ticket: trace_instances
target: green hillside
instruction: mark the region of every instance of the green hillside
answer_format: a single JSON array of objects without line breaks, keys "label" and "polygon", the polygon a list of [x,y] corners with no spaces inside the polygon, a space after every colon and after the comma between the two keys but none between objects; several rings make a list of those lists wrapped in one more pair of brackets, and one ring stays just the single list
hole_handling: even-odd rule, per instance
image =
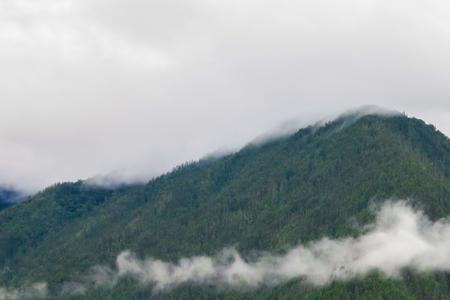
[{"label": "green hillside", "polygon": [[[63,298],[56,293],[62,283],[76,279],[96,264],[113,264],[117,255],[127,248],[135,252],[141,257],[153,257],[173,261],[181,257],[203,254],[213,254],[228,246],[234,246],[246,256],[254,250],[266,250],[277,253],[298,244],[324,237],[342,237],[361,233],[355,225],[370,222],[374,217],[369,205],[391,198],[409,198],[433,220],[450,215],[450,140],[432,126],[420,120],[401,115],[388,117],[369,115],[364,117],[346,116],[320,127],[313,126],[300,130],[293,135],[258,146],[248,146],[236,153],[219,159],[204,160],[184,165],[143,185],[110,190],[87,186],[82,182],[57,184],[21,203],[0,212],[0,286],[18,287],[31,282],[47,281],[51,298]],[[375,272],[367,278],[357,278],[349,282],[335,282],[323,288],[309,288],[299,284],[300,280],[294,280],[273,288],[262,288],[255,290],[224,290],[212,286],[184,285],[168,292],[153,294],[150,286],[142,286],[130,279],[121,281],[114,289],[99,288],[93,289],[79,299],[293,299],[450,299],[450,277],[445,274],[417,274],[405,270],[404,279],[388,279]]]}]

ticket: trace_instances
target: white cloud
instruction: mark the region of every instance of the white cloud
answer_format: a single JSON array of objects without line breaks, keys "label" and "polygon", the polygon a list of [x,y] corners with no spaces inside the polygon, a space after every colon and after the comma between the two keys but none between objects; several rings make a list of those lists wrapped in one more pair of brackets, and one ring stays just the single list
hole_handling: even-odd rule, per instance
[{"label": "white cloud", "polygon": [[302,283],[317,287],[323,286],[335,281],[344,281],[365,276],[374,271],[378,271],[388,277],[400,279],[403,271],[410,270],[421,272],[450,271],[450,224],[448,220],[431,221],[420,211],[416,211],[404,201],[396,202],[387,201],[378,209],[375,222],[367,226],[359,237],[348,237],[340,239],[330,239],[325,237],[317,241],[299,245],[282,254],[276,254],[264,252],[252,259],[248,260],[231,247],[214,256],[198,256],[182,258],[177,263],[162,261],[154,258],[140,259],[130,251],[125,251],[118,255],[115,269],[104,266],[98,266],[92,269],[87,281],[77,285],[90,286],[114,286],[123,277],[130,276],[144,284],[152,286],[155,292],[170,289],[184,283],[205,284],[233,288],[253,288],[278,285],[293,279],[302,279]]},{"label": "white cloud", "polygon": [[63,62],[75,65],[80,64],[94,64],[101,60],[110,63],[121,63],[127,65],[137,66],[141,68],[150,67],[166,67],[172,63],[170,57],[157,51],[147,44],[141,44],[129,41],[123,36],[114,33],[94,22],[89,22],[81,16],[81,8],[77,6],[76,2],[67,0],[57,1],[29,1],[8,1],[2,2],[0,15],[3,19],[0,35],[3,48],[3,59],[22,61],[37,61],[42,60],[46,63],[58,63],[58,59]]},{"label": "white cloud", "polygon": [[346,238],[339,240],[324,238],[318,241],[296,247],[281,255],[263,254],[255,260],[251,261],[244,260],[242,256],[233,249],[226,250],[217,257],[202,256],[182,259],[176,264],[151,259],[139,260],[131,253],[127,251],[120,254],[117,259],[118,276],[130,275],[143,282],[154,284],[156,289],[163,289],[187,282],[249,287],[278,284],[296,278],[302,278],[308,283],[317,286],[325,285],[335,280],[346,280],[359,276],[364,276],[375,269],[390,277],[400,277],[402,271],[408,268],[418,271],[450,271],[450,224],[446,221],[438,221],[433,223],[420,212],[416,212],[404,202],[386,202],[378,213],[376,221],[370,230],[358,238]]},{"label": "white cloud", "polygon": [[[390,278],[401,279],[402,271],[409,270],[417,272],[450,272],[450,224],[448,219],[432,221],[421,211],[414,210],[406,201],[387,202],[377,209],[375,221],[364,228],[360,236],[337,239],[324,238],[297,246],[283,253],[261,252],[249,259],[239,253],[233,248],[227,248],[214,256],[198,256],[181,258],[176,262],[168,262],[153,258],[141,259],[130,251],[124,251],[117,256],[115,267],[95,266],[80,278],[64,283],[53,292],[65,295],[82,295],[92,288],[113,287],[124,277],[130,277],[145,285],[151,286],[155,292],[167,290],[186,283],[215,285],[219,287],[252,289],[263,286],[275,286],[293,279],[302,279],[302,283],[316,287],[324,286],[334,281],[344,281],[365,276],[374,271],[378,271]],[[48,286],[42,282],[23,289],[0,288],[0,299],[22,299],[32,295],[46,296]]]},{"label": "white cloud", "polygon": [[236,148],[286,120],[301,118],[300,123],[365,104],[376,104],[415,115],[435,124],[450,135],[450,124],[448,120],[450,87],[450,4],[446,0],[419,1],[325,0],[283,1],[221,1],[193,0],[183,1],[59,0],[5,0],[0,3],[0,150],[0,183],[18,185],[28,190],[36,190],[56,181],[84,178],[117,170],[125,170],[141,178],[160,173],[183,161],[195,159],[218,148]]},{"label": "white cloud", "polygon": [[7,289],[0,286],[0,300],[15,300],[36,299],[41,299],[47,296],[47,283],[36,283],[28,287],[20,289]]}]

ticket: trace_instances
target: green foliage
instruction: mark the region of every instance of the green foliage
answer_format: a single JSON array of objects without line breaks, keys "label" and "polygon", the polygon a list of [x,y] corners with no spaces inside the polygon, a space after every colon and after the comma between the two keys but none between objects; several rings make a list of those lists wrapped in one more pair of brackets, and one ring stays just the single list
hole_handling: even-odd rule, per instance
[{"label": "green foliage", "polygon": [[[212,254],[227,246],[235,246],[246,255],[255,250],[282,251],[299,243],[314,240],[324,236],[339,237],[360,234],[359,225],[373,220],[371,206],[389,198],[410,198],[413,204],[423,209],[433,220],[450,214],[450,142],[446,137],[421,121],[403,116],[390,117],[368,116],[357,119],[340,119],[320,128],[310,127],[301,130],[289,137],[273,141],[260,146],[248,146],[237,153],[213,160],[205,160],[184,165],[141,186],[128,187],[113,191],[84,186],[83,182],[60,184],[49,188],[25,202],[0,212],[0,281],[0,285],[19,285],[26,282],[46,280],[52,289],[65,281],[75,278],[95,264],[112,264],[118,253],[129,248],[142,257],[154,257],[174,261],[182,256]],[[445,299],[449,296],[447,276],[441,274],[419,275],[407,272],[404,280],[387,279],[377,274],[350,282],[337,282],[319,289],[304,286],[297,280],[275,287],[249,291],[230,291],[207,286],[185,285],[163,294],[152,294],[150,287],[140,286],[131,280],[125,280],[113,290],[93,289],[83,299],[288,299]]]}]

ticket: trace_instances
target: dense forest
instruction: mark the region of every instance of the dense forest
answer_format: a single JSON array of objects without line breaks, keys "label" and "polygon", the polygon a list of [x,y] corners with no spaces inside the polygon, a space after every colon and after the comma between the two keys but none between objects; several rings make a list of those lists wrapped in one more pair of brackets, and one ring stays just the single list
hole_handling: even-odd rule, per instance
[{"label": "dense forest", "polygon": [[225,247],[233,246],[245,256],[256,250],[280,253],[301,242],[313,241],[325,236],[335,238],[360,235],[362,231],[354,224],[366,224],[375,218],[370,205],[390,199],[409,199],[413,205],[423,210],[433,220],[450,216],[450,140],[432,126],[420,120],[405,116],[347,115],[324,125],[304,128],[291,135],[258,145],[249,145],[237,152],[220,158],[202,160],[185,164],[145,184],[109,189],[88,185],[82,181],[54,185],[16,205],[0,211],[0,287],[20,287],[33,282],[48,282],[49,299],[335,299],[450,299],[450,276],[445,273],[418,273],[406,269],[400,278],[388,278],[375,271],[365,278],[355,278],[349,281],[337,281],[318,289],[303,284],[300,278],[272,287],[261,287],[254,289],[225,289],[210,285],[184,284],[171,290],[155,294],[149,285],[143,285],[127,277],[112,287],[92,287],[82,295],[61,295],[62,284],[74,280],[99,263],[113,266],[117,255],[128,248],[141,257],[152,257],[172,261],[187,256],[216,253]]}]

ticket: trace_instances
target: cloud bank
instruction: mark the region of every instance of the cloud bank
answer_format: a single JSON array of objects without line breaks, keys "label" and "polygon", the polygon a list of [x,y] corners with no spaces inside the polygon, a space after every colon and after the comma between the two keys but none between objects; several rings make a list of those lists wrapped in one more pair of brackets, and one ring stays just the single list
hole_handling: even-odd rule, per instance
[{"label": "cloud bank", "polygon": [[[122,277],[131,277],[145,285],[151,286],[155,292],[165,291],[185,283],[214,285],[227,288],[250,289],[266,286],[274,286],[296,278],[301,279],[303,283],[318,287],[326,285],[333,281],[343,281],[358,277],[363,277],[373,271],[379,271],[388,277],[401,278],[402,271],[407,269],[419,272],[439,271],[450,272],[450,220],[431,221],[420,211],[416,211],[404,201],[398,202],[386,202],[377,212],[375,222],[367,226],[363,234],[355,238],[351,237],[335,240],[326,238],[296,247],[282,254],[260,253],[257,257],[250,260],[246,259],[233,248],[228,248],[213,256],[199,256],[184,258],[175,263],[151,258],[140,259],[130,251],[125,251],[118,255],[115,268],[104,266],[97,266],[93,268],[82,283],[71,283],[68,287],[75,286],[74,293],[86,292],[88,286],[100,287],[104,286],[113,287]],[[66,288],[66,293],[70,293],[70,288]]]},{"label": "cloud bank", "polygon": [[171,0],[142,1],[138,0],[5,0],[0,2],[0,177],[0,185],[13,185],[33,192],[58,181],[72,181],[112,172],[125,180],[144,179],[160,174],[185,161],[197,159],[218,149],[236,149],[287,120],[298,120],[302,125],[364,104],[374,104],[404,111],[433,123],[445,133],[450,134],[449,106],[450,86],[450,3],[446,0],[400,0],[395,2],[387,0],[307,0],[303,1],[271,0],[258,1],[250,0],[187,0],[182,2]]},{"label": "cloud bank", "polygon": [[[227,248],[213,256],[198,256],[182,258],[175,262],[167,262],[152,258],[140,259],[128,249],[117,256],[115,267],[103,266],[94,266],[82,279],[66,282],[62,287],[59,293],[63,295],[82,295],[92,288],[113,287],[124,277],[130,277],[151,288],[156,292],[163,292],[182,284],[190,283],[200,285],[205,284],[234,289],[251,289],[274,286],[295,279],[301,279],[303,284],[320,287],[335,281],[341,281],[363,277],[373,271],[378,271],[388,277],[401,278],[402,272],[407,269],[419,272],[428,272],[435,271],[450,272],[450,219],[443,219],[432,222],[420,211],[413,209],[406,201],[389,202],[382,205],[377,211],[374,223],[366,226],[360,236],[335,239],[324,238],[305,244],[301,244],[281,254],[274,254],[263,252],[251,259],[246,258],[233,248]],[[46,284],[37,284],[30,288],[20,290],[0,289],[0,299],[20,299],[37,290],[42,296],[46,295]]]}]

